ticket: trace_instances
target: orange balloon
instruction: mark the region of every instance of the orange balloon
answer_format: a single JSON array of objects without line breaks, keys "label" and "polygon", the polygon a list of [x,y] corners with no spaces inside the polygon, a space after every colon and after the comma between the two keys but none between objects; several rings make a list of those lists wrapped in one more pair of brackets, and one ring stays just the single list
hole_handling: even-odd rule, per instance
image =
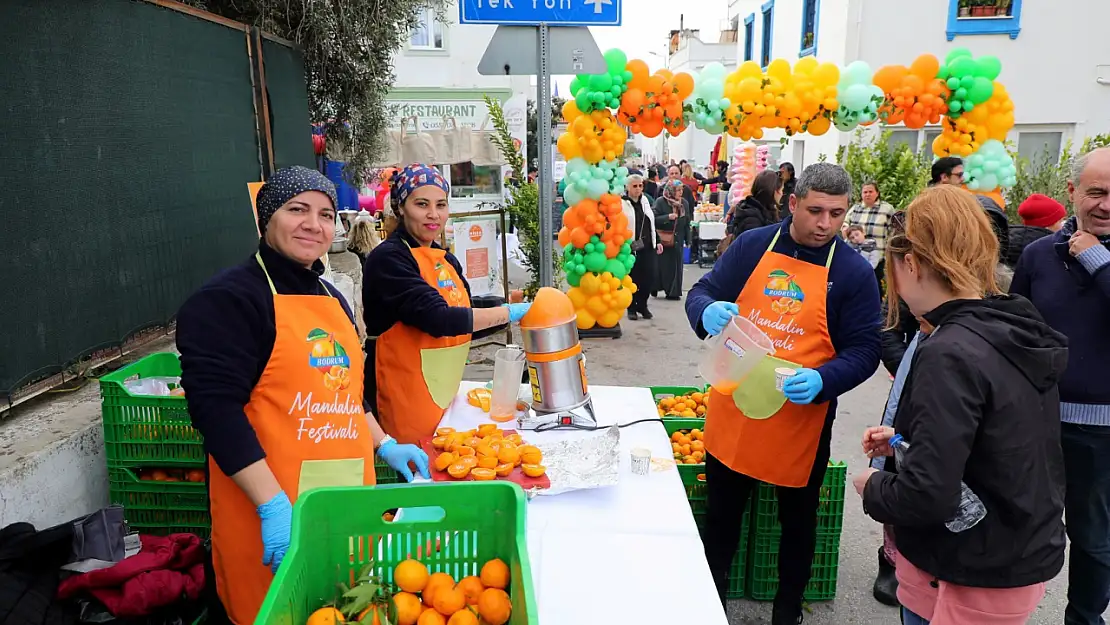
[{"label": "orange balloon", "polygon": [[616,244],[611,241],[606,243],[605,248],[605,254],[606,258],[611,259],[616,258],[620,251],[620,247]]},{"label": "orange balloon", "polygon": [[915,75],[926,81],[936,79],[940,68],[940,63],[936,56],[929,54],[922,54],[913,61],[910,67],[910,72]]},{"label": "orange balloon", "polygon": [[587,243],[589,243],[591,234],[583,227],[577,227],[572,230],[570,236],[570,243],[576,248],[584,248]]},{"label": "orange balloon", "polygon": [[622,97],[620,107],[621,111],[626,112],[631,115],[638,115],[640,109],[644,104],[646,98],[644,92],[639,89],[633,88],[629,88]]},{"label": "orange balloon", "polygon": [[996,202],[1000,208],[1005,209],[1006,205],[1005,199],[1000,191],[996,189],[988,192],[980,191],[973,191],[974,194],[990,198]]},{"label": "orange balloon", "polygon": [[649,65],[640,59],[632,59],[627,62],[625,69],[631,73],[632,77],[629,83],[630,88],[634,85],[640,84],[647,79],[650,73]]},{"label": "orange balloon", "polygon": [[570,243],[571,243],[571,233],[568,227],[564,226],[564,227],[560,229],[558,236],[558,241],[560,246],[564,247]]},{"label": "orange balloon", "polygon": [[583,221],[577,211],[572,207],[563,212],[563,224],[567,230],[582,226]]},{"label": "orange balloon", "polygon": [[684,100],[693,92],[694,86],[694,79],[689,73],[681,72],[674,76],[674,85],[677,90],[677,95],[679,99]]},{"label": "orange balloon", "polygon": [[655,75],[669,81],[675,76],[669,69],[664,68],[656,71]]},{"label": "orange balloon", "polygon": [[874,73],[873,79],[873,83],[884,91],[884,93],[890,94],[901,85],[902,81],[906,74],[906,67],[899,65],[888,65],[882,67]]}]

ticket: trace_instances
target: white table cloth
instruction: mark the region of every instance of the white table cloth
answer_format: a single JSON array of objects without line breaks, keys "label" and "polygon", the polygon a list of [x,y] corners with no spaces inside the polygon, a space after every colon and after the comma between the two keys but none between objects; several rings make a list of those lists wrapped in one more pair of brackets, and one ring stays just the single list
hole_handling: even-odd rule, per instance
[{"label": "white table cloth", "polygon": [[[616,486],[532,498],[527,507],[528,546],[541,625],[624,623],[661,624],[685,622],[703,625],[727,625],[727,619],[715,590],[695,523],[677,470],[653,472],[644,477],[631,474],[629,453],[633,447],[648,447],[655,457],[671,458],[672,452],[663,425],[656,420],[620,429],[620,482]],[[591,386],[595,412],[600,425],[622,424],[657,417],[655,404],[647,388]],[[464,393],[481,384],[464,381],[456,398],[441,422],[441,426],[468,429],[490,422],[486,414],[468,404]],[[580,431],[521,432],[526,440],[540,443],[595,435]],[[500,425],[505,429],[515,428],[515,421]]]}]

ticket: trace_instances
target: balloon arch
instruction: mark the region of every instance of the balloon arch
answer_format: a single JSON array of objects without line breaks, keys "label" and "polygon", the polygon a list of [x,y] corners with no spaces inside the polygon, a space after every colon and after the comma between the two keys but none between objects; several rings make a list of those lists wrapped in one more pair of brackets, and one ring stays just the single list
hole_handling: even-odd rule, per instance
[{"label": "balloon arch", "polygon": [[[620,49],[606,51],[607,73],[577,76],[570,85],[573,98],[561,110],[569,126],[556,145],[567,164],[562,193],[568,204],[558,242],[564,247],[563,263],[580,329],[615,326],[629,305],[636,288],[628,274],[634,263],[630,242],[634,235],[620,206],[628,171],[617,164],[629,132],[654,138],[664,132],[676,137],[690,125],[712,134],[726,134],[746,142],[763,137],[765,129],[783,129],[788,136],[801,133],[819,136],[834,128],[845,131],[879,122],[918,130],[928,124],[941,124],[942,132],[931,145],[935,156],[963,156],[968,189],[1000,199],[999,189],[1016,184],[1014,164],[1003,143],[1014,124],[1013,102],[998,79],[1001,62],[994,56],[975,57],[965,48],[952,49],[943,62],[931,54],[920,55],[910,66],[888,65],[875,70],[860,60],[842,68],[807,56],[792,65],[784,59],[773,60],[765,70],[751,60],[730,73],[719,63],[710,63],[696,76],[661,69],[651,74],[644,60],[628,59]],[[731,171],[733,183],[729,198],[740,198],[748,192],[754,172],[754,145],[738,146]]]}]

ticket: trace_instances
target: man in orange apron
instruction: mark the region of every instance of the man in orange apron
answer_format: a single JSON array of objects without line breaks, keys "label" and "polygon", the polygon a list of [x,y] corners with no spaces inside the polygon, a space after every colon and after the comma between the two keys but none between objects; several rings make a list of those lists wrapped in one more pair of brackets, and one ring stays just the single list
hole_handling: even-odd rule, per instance
[{"label": "man in orange apron", "polygon": [[[437,168],[413,163],[397,173],[391,184],[391,206],[387,216],[388,238],[370,253],[363,268],[363,308],[367,334],[367,366],[365,386],[369,396],[377,398],[375,410],[385,431],[402,443],[417,443],[420,439],[431,437],[458,391],[463,375],[473,333],[491,332],[508,323],[519,321],[531,304],[512,304],[491,308],[471,308],[470,289],[458,260],[439,244],[449,213],[450,187]],[[496,258],[474,259],[470,262],[496,262]],[[484,233],[467,231],[464,235],[481,237]],[[474,223],[469,229],[484,227]]]},{"label": "man in orange apron", "polygon": [[208,477],[212,523],[213,566],[219,598],[233,624],[252,624],[290,542],[292,504],[301,493],[316,487],[374,485],[374,451],[393,468],[408,470],[411,462],[427,475],[427,456],[420,449],[388,439],[363,403],[363,361],[349,307],[335,288],[321,279],[322,262],[334,235],[336,195],[333,185],[317,172],[300,166],[276,171],[257,196],[259,231],[263,234],[257,252],[244,264],[219,274],[188,299],[178,313],[177,344],[181,353],[182,381],[194,426],[202,433],[209,456]]},{"label": "man in orange apron", "polygon": [[[880,353],[880,300],[870,264],[836,238],[848,208],[851,179],[843,169],[827,162],[808,166],[799,179],[790,202],[791,215],[783,223],[744,232],[688,294],[686,308],[691,324],[700,337],[720,333],[735,315],[744,316],[764,332],[776,348],[773,356],[764,357],[730,395],[712,390],[705,428],[707,496],[707,516],[703,533],[706,557],[723,603],[728,573],[739,543],[742,517],[754,488],[759,480],[776,485],[782,531],[779,549],[779,587],[773,607],[773,625],[801,623],[803,593],[808,582],[816,541],[816,518],[820,489],[830,454],[831,429],[837,397],[865,381],[877,370]],[[781,391],[775,388],[775,368],[795,369]]]}]

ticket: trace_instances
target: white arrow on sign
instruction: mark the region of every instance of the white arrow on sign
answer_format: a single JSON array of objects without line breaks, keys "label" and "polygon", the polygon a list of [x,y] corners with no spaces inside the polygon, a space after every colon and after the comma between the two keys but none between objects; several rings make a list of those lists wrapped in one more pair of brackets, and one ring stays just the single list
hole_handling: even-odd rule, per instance
[{"label": "white arrow on sign", "polygon": [[584,0],[586,5],[594,4],[594,14],[601,14],[603,10],[603,5],[612,5],[612,0]]}]

